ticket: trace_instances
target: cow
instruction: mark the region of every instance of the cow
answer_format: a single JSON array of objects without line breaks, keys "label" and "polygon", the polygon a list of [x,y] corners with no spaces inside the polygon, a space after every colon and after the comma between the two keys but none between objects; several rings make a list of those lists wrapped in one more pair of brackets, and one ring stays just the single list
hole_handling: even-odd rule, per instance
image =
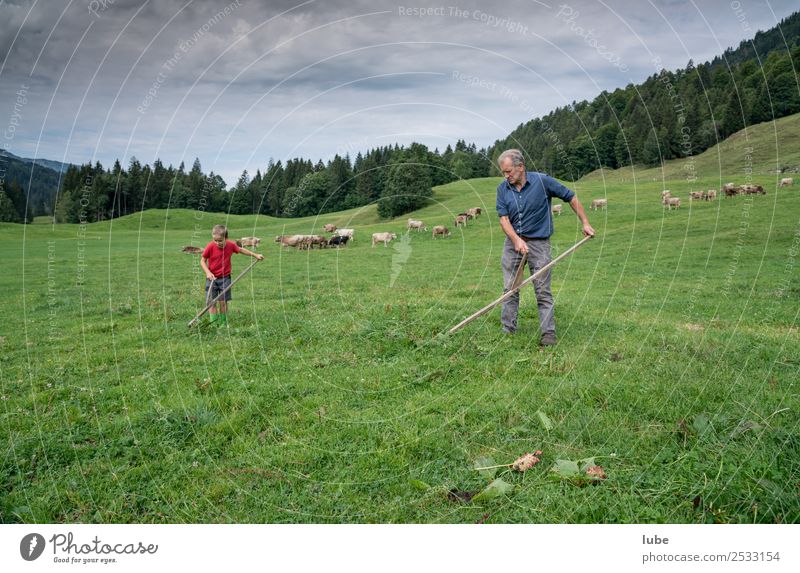
[{"label": "cow", "polygon": [[664,198],[672,196],[671,195],[671,191],[669,190],[663,190],[661,193],[662,198],[662,202]]},{"label": "cow", "polygon": [[702,200],[703,198],[703,192],[697,191],[692,191],[689,193],[689,197],[690,201],[695,200]]},{"label": "cow", "polygon": [[739,193],[735,184],[731,182],[732,183],[727,183],[722,186],[721,192],[727,197],[731,197],[736,195]]},{"label": "cow", "polygon": [[563,208],[563,205],[559,204],[557,204],[552,206],[551,210],[553,214],[557,214],[559,217],[562,212]]},{"label": "cow", "polygon": [[793,184],[793,178],[782,178],[780,181],[779,185],[780,187],[787,186],[792,186]]},{"label": "cow", "polygon": [[457,228],[463,225],[465,227],[466,227],[468,218],[465,214],[459,214],[455,219],[454,223]]},{"label": "cow", "polygon": [[348,236],[337,236],[339,235],[331,237],[328,241],[329,246],[338,248],[341,246],[346,246],[347,243],[350,237]]},{"label": "cow", "polygon": [[388,243],[397,238],[396,234],[391,232],[381,232],[379,233],[373,233],[372,238],[372,248],[374,248],[377,242],[383,242],[385,248]]},{"label": "cow", "polygon": [[336,231],[336,235],[338,236],[342,236],[342,237],[346,236],[348,237],[350,241],[354,241],[354,229],[350,228],[341,228]]},{"label": "cow", "polygon": [[703,199],[707,201],[715,200],[717,196],[717,191],[713,189],[710,189],[703,194]]},{"label": "cow", "polygon": [[433,226],[432,238],[435,240],[438,234],[445,237],[452,235],[446,226]]},{"label": "cow", "polygon": [[199,247],[191,246],[187,246],[183,247],[182,252],[190,254],[201,254],[203,251],[203,249]]},{"label": "cow", "polygon": [[323,228],[325,232],[332,233],[336,231],[337,229],[336,225],[330,224],[325,224]]},{"label": "cow", "polygon": [[605,209],[607,208],[607,199],[597,199],[592,201],[590,206],[590,210],[594,210]]},{"label": "cow", "polygon": [[419,232],[425,230],[423,231],[427,231],[427,228],[422,221],[409,218],[407,221],[407,230],[415,229]]},{"label": "cow", "polygon": [[678,209],[681,203],[680,198],[676,197],[666,197],[663,202],[664,206],[668,209],[672,209],[673,208]]},{"label": "cow", "polygon": [[328,246],[328,240],[324,236],[318,235],[308,235],[309,248],[313,248],[314,245],[318,245],[320,249]]},{"label": "cow", "polygon": [[748,195],[753,194],[761,194],[765,195],[766,193],[762,186],[750,184],[746,184],[736,189],[739,194],[744,194]]},{"label": "cow", "polygon": [[257,237],[244,237],[236,241],[236,244],[240,247],[258,247],[261,241],[261,239]]},{"label": "cow", "polygon": [[280,244],[284,247],[302,247],[304,243],[305,239],[305,235],[280,235],[275,237],[275,242]]},{"label": "cow", "polygon": [[466,214],[471,218],[477,218],[481,213],[482,212],[480,208],[471,208],[466,211]]}]

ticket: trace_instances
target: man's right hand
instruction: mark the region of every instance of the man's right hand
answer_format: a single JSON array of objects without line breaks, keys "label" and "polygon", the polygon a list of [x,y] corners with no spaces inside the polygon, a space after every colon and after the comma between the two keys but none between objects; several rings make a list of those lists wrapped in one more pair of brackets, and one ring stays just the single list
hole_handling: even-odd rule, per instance
[{"label": "man's right hand", "polygon": [[517,237],[514,242],[515,251],[521,253],[527,253],[528,249],[525,240],[519,237]]}]

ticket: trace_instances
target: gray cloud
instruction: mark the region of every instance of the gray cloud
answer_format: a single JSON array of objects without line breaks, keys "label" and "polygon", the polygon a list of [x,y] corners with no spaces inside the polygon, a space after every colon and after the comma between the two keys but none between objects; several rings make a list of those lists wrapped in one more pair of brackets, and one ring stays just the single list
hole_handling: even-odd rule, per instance
[{"label": "gray cloud", "polygon": [[268,158],[284,159],[297,154],[317,160],[391,143],[417,140],[440,149],[462,137],[484,147],[527,120],[564,105],[646,78],[657,71],[651,60],[657,56],[667,69],[683,67],[690,58],[701,63],[774,24],[796,7],[789,0],[762,2],[742,0],[738,14],[729,2],[586,0],[556,3],[513,0],[502,5],[473,1],[449,4],[381,2],[258,2],[164,1],[98,0],[74,2],[26,2],[0,5],[0,44],[7,55],[0,69],[0,98],[11,103],[20,85],[29,85],[28,100],[13,141],[4,143],[15,153],[79,162],[98,160],[108,165],[117,157],[127,162],[133,154],[146,163],[160,156],[166,163],[190,162],[199,155],[205,170],[214,169],[231,184],[243,169],[263,168]]}]

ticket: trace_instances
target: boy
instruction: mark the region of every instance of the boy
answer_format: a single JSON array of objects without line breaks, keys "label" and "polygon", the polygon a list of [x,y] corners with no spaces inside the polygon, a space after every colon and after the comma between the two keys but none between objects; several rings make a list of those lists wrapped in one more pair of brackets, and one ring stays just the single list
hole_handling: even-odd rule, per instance
[{"label": "boy", "polygon": [[[234,242],[227,240],[229,234],[225,225],[215,225],[212,230],[212,241],[205,248],[201,256],[201,266],[206,276],[206,301],[212,300],[231,284],[231,258],[234,253],[242,253],[260,260],[264,259],[263,255],[255,253],[242,247],[237,246]],[[231,290],[228,290],[222,298],[210,310],[210,321],[221,326],[227,325],[227,303],[232,299]]]}]

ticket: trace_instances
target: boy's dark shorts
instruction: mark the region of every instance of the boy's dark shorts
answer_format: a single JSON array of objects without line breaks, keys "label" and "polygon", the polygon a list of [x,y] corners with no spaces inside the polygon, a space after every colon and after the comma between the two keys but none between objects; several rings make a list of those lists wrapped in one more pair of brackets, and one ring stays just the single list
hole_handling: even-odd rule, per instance
[{"label": "boy's dark shorts", "polygon": [[[206,279],[206,285],[205,289],[206,295],[206,300],[210,302],[212,300],[217,296],[226,288],[231,285],[231,277],[229,276],[214,279],[213,281]],[[232,289],[229,289],[220,300],[228,301],[232,300]],[[209,294],[209,287],[211,291]]]}]

